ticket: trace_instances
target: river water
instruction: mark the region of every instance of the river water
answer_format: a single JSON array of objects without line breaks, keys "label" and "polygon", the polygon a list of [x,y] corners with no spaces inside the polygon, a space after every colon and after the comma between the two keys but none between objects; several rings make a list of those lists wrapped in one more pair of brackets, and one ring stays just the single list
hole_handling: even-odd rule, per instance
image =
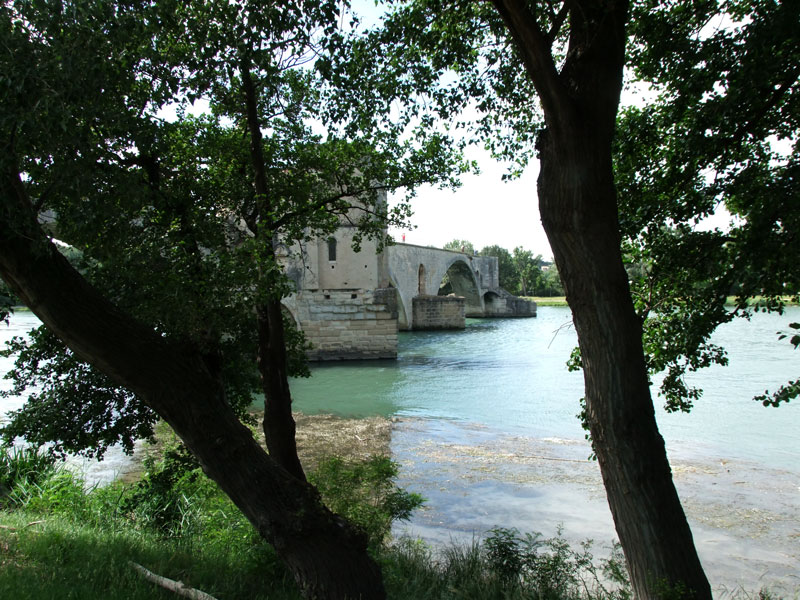
[{"label": "river water", "polygon": [[[577,341],[568,308],[541,307],[535,320],[469,320],[465,331],[400,333],[397,361],[326,364],[314,368],[312,378],[292,383],[296,406],[303,412],[332,412],[345,416],[385,415],[395,418],[391,452],[402,465],[400,484],[427,497],[426,507],[395,532],[421,537],[435,545],[452,541],[469,542],[497,525],[554,535],[559,527],[572,543],[593,538],[601,555],[616,536],[596,463],[587,460],[590,451],[576,415],[583,392],[582,374],[567,372],[565,363]],[[691,524],[701,558],[719,597],[740,588],[752,591],[770,585],[794,598],[800,593],[800,408],[799,402],[767,409],[751,398],[798,376],[800,353],[775,335],[791,321],[800,321],[800,308],[791,308],[785,316],[758,314],[751,321],[739,320],[720,329],[713,340],[729,349],[730,365],[698,372],[689,379],[706,390],[691,414],[669,414],[658,408],[657,421],[665,439],[677,487]]]},{"label": "river water", "polygon": [[[590,451],[576,416],[583,391],[582,374],[566,372],[565,362],[577,342],[568,308],[540,307],[538,318],[515,320],[469,320],[465,331],[400,333],[398,359],[316,365],[311,378],[291,382],[296,408],[307,413],[327,412],[349,417],[379,415],[394,418],[391,452],[401,465],[400,484],[427,497],[427,505],[395,533],[419,536],[435,545],[453,540],[469,542],[497,525],[553,535],[559,527],[571,542],[594,538],[599,555],[605,553],[615,535],[596,462],[587,461]],[[785,341],[779,342],[775,333],[800,320],[800,308],[790,308],[785,316],[757,314],[752,321],[739,320],[720,329],[713,340],[729,349],[730,366],[702,370],[690,378],[706,390],[691,414],[668,414],[658,408],[657,419],[668,449],[676,484],[690,522],[701,558],[719,597],[740,587],[751,591],[769,585],[793,598],[800,593],[800,401],[772,409],[761,406],[751,398],[798,375],[800,354]],[[12,317],[11,328],[0,327],[0,341],[35,326],[35,316],[22,312]],[[0,414],[20,404],[20,399],[0,400]],[[11,366],[0,362],[0,374]]]}]

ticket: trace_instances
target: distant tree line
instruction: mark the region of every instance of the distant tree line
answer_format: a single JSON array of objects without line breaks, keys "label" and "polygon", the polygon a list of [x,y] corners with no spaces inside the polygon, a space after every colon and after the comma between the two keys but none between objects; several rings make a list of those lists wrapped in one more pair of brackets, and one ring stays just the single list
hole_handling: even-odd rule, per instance
[{"label": "distant tree line", "polygon": [[459,251],[472,255],[497,257],[498,261],[500,287],[515,295],[524,296],[563,296],[564,292],[556,265],[551,261],[545,261],[541,255],[534,255],[532,251],[523,249],[520,245],[511,251],[498,245],[489,245],[477,252],[472,243],[466,240],[455,239],[444,245],[444,249]]}]

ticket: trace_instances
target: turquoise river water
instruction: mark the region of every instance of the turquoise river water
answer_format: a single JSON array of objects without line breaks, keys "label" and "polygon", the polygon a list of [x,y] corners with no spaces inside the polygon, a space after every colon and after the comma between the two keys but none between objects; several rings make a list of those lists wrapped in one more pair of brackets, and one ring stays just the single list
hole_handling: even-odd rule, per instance
[{"label": "turquoise river water", "polygon": [[[465,331],[400,333],[398,360],[336,363],[314,366],[312,378],[292,381],[296,409],[308,413],[332,413],[347,417],[380,415],[393,418],[391,453],[401,465],[400,484],[427,497],[427,505],[395,533],[419,536],[435,545],[453,540],[469,542],[497,525],[553,535],[559,527],[571,542],[593,537],[599,555],[604,553],[615,535],[596,463],[586,460],[590,452],[576,415],[584,388],[581,373],[568,373],[564,364],[577,341],[567,308],[541,307],[536,319],[469,320]],[[657,419],[668,449],[676,484],[690,522],[701,558],[720,598],[740,587],[751,591],[768,585],[789,597],[800,597],[800,401],[767,409],[751,398],[798,376],[800,353],[775,335],[790,322],[800,322],[800,308],[792,307],[783,316],[758,314],[751,321],[739,320],[720,329],[713,340],[729,349],[730,365],[699,371],[689,379],[706,390],[691,414],[668,414],[657,408]],[[8,328],[0,327],[0,342],[37,324],[30,313],[17,313]],[[20,399],[0,400],[0,414],[19,405]],[[11,367],[0,362],[0,374]]]}]

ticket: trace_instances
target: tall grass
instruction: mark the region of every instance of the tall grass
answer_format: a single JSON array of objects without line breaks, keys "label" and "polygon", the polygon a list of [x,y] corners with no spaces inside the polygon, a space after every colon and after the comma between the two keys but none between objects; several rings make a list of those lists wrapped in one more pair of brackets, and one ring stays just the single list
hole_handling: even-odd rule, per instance
[{"label": "tall grass", "polygon": [[54,459],[34,448],[21,448],[0,446],[0,508],[17,506],[26,503],[25,493],[19,498],[17,494],[21,492],[27,487],[34,487],[50,478],[55,471]]},{"label": "tall grass", "polygon": [[[0,509],[0,598],[19,600],[69,599],[144,599],[176,597],[144,580],[129,565],[136,561],[152,571],[227,600],[246,599],[295,600],[301,596],[273,549],[259,538],[238,509],[202,473],[188,454],[179,448],[170,447],[160,460],[148,460],[144,477],[137,484],[116,484],[86,489],[81,478],[33,452],[0,448],[0,477],[5,490]],[[393,520],[406,517],[422,500],[395,487],[396,466],[384,457],[353,464],[334,458],[322,462],[313,477],[328,504],[364,526],[372,542],[371,551],[382,566],[389,598],[398,600],[501,599],[625,600],[631,597],[624,566],[617,548],[607,560],[596,560],[588,543],[575,550],[559,536],[549,540],[507,529],[495,529],[484,539],[465,546],[452,545],[436,553],[419,541],[405,539],[389,542],[385,536]]]}]

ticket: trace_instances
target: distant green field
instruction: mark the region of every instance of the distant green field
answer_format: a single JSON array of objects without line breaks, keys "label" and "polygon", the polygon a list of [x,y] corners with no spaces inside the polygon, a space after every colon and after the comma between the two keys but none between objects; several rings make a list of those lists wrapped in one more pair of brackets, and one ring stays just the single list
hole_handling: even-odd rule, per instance
[{"label": "distant green field", "polygon": [[[794,306],[798,305],[797,296],[782,296],[782,300],[785,305],[789,305]],[[752,305],[762,301],[763,297],[759,296],[748,298],[748,304]],[[728,296],[725,304],[731,306],[735,305],[736,296]]]},{"label": "distant green field", "polygon": [[[565,296],[541,297],[534,296],[532,297],[524,297],[525,299],[535,301],[540,306],[567,306],[567,304]],[[798,306],[797,298],[790,296],[785,296],[782,298],[785,305]],[[727,299],[726,304],[732,306],[735,304],[735,297],[730,295]],[[760,297],[754,297],[749,300],[749,304],[755,304],[763,299]]]},{"label": "distant green field", "polygon": [[540,306],[567,306],[567,304],[565,296],[554,296],[552,297],[525,297],[525,299],[531,300],[536,302]]}]

